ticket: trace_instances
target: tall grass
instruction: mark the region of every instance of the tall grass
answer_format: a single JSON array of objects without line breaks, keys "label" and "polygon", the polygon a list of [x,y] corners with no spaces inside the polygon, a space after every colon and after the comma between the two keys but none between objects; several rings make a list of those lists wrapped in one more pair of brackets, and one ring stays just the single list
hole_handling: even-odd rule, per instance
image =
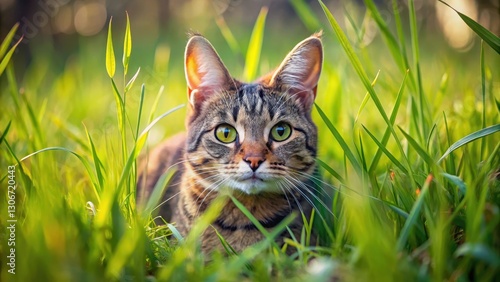
[{"label": "tall grass", "polygon": [[[116,48],[116,27],[110,22],[99,66],[87,62],[90,55],[84,51],[59,74],[51,72],[52,64],[45,56],[39,57],[23,77],[17,78],[11,60],[17,60],[14,51],[18,43],[11,44],[17,25],[0,46],[0,63],[2,112],[0,116],[1,186],[6,188],[9,178],[7,166],[16,166],[16,275],[7,272],[7,206],[1,205],[1,281],[52,281],[151,280],[170,281],[301,280],[328,281],[335,277],[347,280],[399,281],[404,280],[469,280],[488,281],[500,276],[500,159],[498,90],[498,38],[468,18],[463,19],[488,44],[481,44],[473,68],[463,71],[462,61],[442,60],[449,65],[443,73],[429,67],[425,40],[418,36],[419,23],[413,1],[409,1],[409,14],[402,17],[393,0],[394,23],[387,22],[373,1],[365,0],[367,12],[360,21],[354,11],[346,10],[346,18],[360,36],[351,40],[323,1],[318,3],[324,15],[318,14],[302,0],[292,0],[291,4],[310,32],[324,29],[325,60],[314,112],[320,135],[318,165],[321,176],[315,180],[322,190],[317,199],[318,210],[300,238],[291,238],[283,248],[273,241],[295,214],[270,232],[261,228],[267,239],[237,255],[221,236],[227,253],[201,254],[198,238],[216,217],[224,201],[234,201],[252,221],[253,217],[236,199],[219,199],[197,223],[189,235],[183,238],[172,224],[156,225],[155,213],[162,191],[172,175],[172,170],[164,175],[147,202],[136,205],[137,164],[140,154],[149,150],[148,139],[158,134],[158,127],[181,128],[183,95],[170,94],[186,86],[175,76],[164,86],[134,83],[148,78],[139,69],[130,76],[129,69],[134,53],[130,23],[127,15],[122,48]],[[273,14],[263,7],[256,21],[246,53],[241,48],[230,28],[221,17],[216,22],[234,55],[245,54],[244,78],[251,79],[267,70],[260,66],[266,19]],[[367,46],[359,44],[367,20],[374,20],[382,40]],[[309,246],[310,237],[320,233],[321,245]],[[293,256],[287,256],[284,250],[292,246],[298,250]],[[78,62],[90,69],[85,75],[78,66]],[[7,203],[7,192],[1,194],[2,203]],[[119,65],[114,54],[124,54]],[[182,73],[182,66],[171,67]],[[435,76],[443,79],[434,84]]]}]

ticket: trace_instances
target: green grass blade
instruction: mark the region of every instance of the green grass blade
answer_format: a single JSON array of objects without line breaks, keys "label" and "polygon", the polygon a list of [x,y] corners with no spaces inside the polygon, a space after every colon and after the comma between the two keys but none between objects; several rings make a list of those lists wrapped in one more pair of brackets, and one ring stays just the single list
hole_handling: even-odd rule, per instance
[{"label": "green grass blade", "polygon": [[301,20],[309,31],[314,32],[315,32],[321,29],[321,24],[318,19],[314,12],[311,9],[305,2],[304,0],[290,0],[290,3]]},{"label": "green grass blade", "polygon": [[172,233],[172,235],[176,238],[178,242],[182,242],[184,239],[184,238],[173,224],[167,223],[167,227],[169,228]]},{"label": "green grass blade", "polygon": [[429,175],[426,180],[417,199],[414,204],[407,218],[398,238],[396,248],[398,251],[402,251],[405,246],[410,235],[413,227],[418,225],[418,221],[420,212],[424,204],[426,195],[428,194],[429,188],[433,178],[432,175]]},{"label": "green grass blade", "polygon": [[366,32],[366,24],[364,23],[367,19],[369,14],[369,12],[365,12],[365,15],[363,21],[360,25],[360,27],[359,28],[356,22],[356,21],[352,16],[350,12],[346,10],[347,11],[344,11],[346,19],[347,19],[354,32],[352,32],[356,35],[355,37],[357,41],[355,45],[360,48],[363,49],[362,44],[363,46],[363,37],[365,36]]},{"label": "green grass blade", "polygon": [[243,261],[247,261],[256,255],[262,252],[267,246],[276,244],[274,238],[283,233],[287,226],[291,224],[297,215],[291,214],[283,219],[280,223],[271,230],[268,234],[263,242],[256,244],[253,248],[249,248],[244,251],[239,258],[240,262]]},{"label": "green grass blade", "polygon": [[126,266],[127,263],[130,263],[132,257],[137,250],[141,248],[139,245],[144,243],[142,236],[138,234],[141,230],[137,226],[134,228],[127,229],[121,237],[116,239],[120,241],[118,241],[113,253],[107,262],[105,275],[109,278],[115,278],[110,280],[114,280],[120,277],[121,273]]},{"label": "green grass blade", "polygon": [[457,13],[466,24],[492,48],[499,54],[500,54],[500,38],[491,32],[475,21],[469,17],[459,12],[455,9],[445,2],[441,0],[437,0],[452,9]]},{"label": "green grass blade", "polygon": [[[355,119],[355,123],[356,123],[362,111],[366,105],[369,100],[370,96],[371,95],[367,92],[365,95],[356,115]],[[379,76],[380,72],[380,70],[379,70],[376,75],[376,76],[373,81],[372,80],[371,86],[374,87]]]},{"label": "green grass blade", "polygon": [[122,152],[124,159],[126,155],[126,142],[125,121],[125,107],[124,102],[116,85],[113,78],[111,78],[112,87],[116,105],[118,122],[119,130],[121,136],[122,142]]},{"label": "green grass blade", "polygon": [[269,236],[269,233],[262,225],[253,215],[243,204],[231,195],[230,196],[231,199],[235,205],[255,226],[265,237]]},{"label": "green grass blade", "polygon": [[136,131],[135,135],[135,139],[136,141],[139,135],[139,131],[142,115],[144,101],[145,93],[145,85],[143,84],[142,83],[141,90],[139,106],[137,121]]},{"label": "green grass blade", "polygon": [[12,121],[9,121],[6,127],[2,133],[2,135],[0,137],[0,144],[2,143],[8,132],[10,128]]},{"label": "green grass blade", "polygon": [[85,125],[84,126],[85,130],[88,140],[89,141],[93,159],[96,173],[99,185],[99,193],[101,192],[104,186],[104,176],[101,170],[102,163],[98,155],[93,141]]},{"label": "green grass blade", "polygon": [[332,168],[326,163],[323,161],[317,158],[316,161],[319,165],[342,183],[345,183],[345,181],[343,177]]},{"label": "green grass blade", "polygon": [[251,37],[246,55],[244,73],[244,79],[247,81],[251,81],[255,79],[257,73],[257,69],[260,61],[260,55],[264,34],[264,30],[268,8],[263,6],[259,14],[253,29]]},{"label": "green grass blade", "polygon": [[413,56],[414,62],[416,65],[417,68],[420,60],[420,56],[418,40],[418,29],[416,12],[414,2],[414,0],[409,0],[408,3],[409,12],[410,30],[411,39]]},{"label": "green grass blade", "polygon": [[141,69],[140,66],[134,75],[127,83],[125,87],[125,88],[124,92],[128,92],[132,87],[134,83],[140,72]]},{"label": "green grass blade", "polygon": [[154,115],[156,111],[160,99],[163,94],[164,88],[166,88],[162,85],[159,90],[154,101],[152,106],[151,107],[150,113],[148,119],[148,124],[152,122],[153,120]]},{"label": "green grass blade", "polygon": [[6,71],[7,81],[9,92],[15,107],[15,111],[17,115],[19,123],[23,129],[24,133],[29,134],[28,132],[27,125],[25,119],[22,119],[21,116],[22,111],[21,108],[21,104],[19,98],[20,94],[19,92],[19,88],[15,74],[14,68],[12,64],[11,64],[7,66]]},{"label": "green grass blade", "polygon": [[5,138],[4,141],[3,141],[6,146],[8,150],[8,151],[13,158],[14,158],[17,164],[20,168],[22,170],[21,160],[17,157],[15,153],[12,149],[12,148],[9,143]]},{"label": "green grass blade", "polygon": [[376,137],[363,125],[364,130],[365,130],[372,139],[377,145],[380,150],[391,160],[393,164],[397,166],[400,170],[406,174],[410,173],[409,172],[399,160],[396,159],[382,143],[378,141]]},{"label": "green grass blade", "polygon": [[[485,72],[484,51],[484,40],[482,40],[481,43],[480,59],[481,79],[481,83],[482,105],[482,128],[486,128],[486,111],[487,107],[486,102],[486,77]],[[481,158],[484,154],[485,148],[485,143],[484,139],[482,139],[481,146]]]},{"label": "green grass blade", "polygon": [[415,9],[414,0],[409,0],[409,10],[410,30],[412,47],[413,55],[414,67],[413,71],[415,72],[417,79],[417,90],[419,102],[419,107],[418,116],[420,117],[419,122],[419,126],[416,130],[420,132],[419,136],[423,138],[428,135],[427,130],[427,124],[425,118],[427,114],[424,107],[426,105],[425,100],[421,75],[420,64],[420,56],[418,34],[417,18]]},{"label": "green grass blade", "polygon": [[155,185],[151,194],[149,197],[147,202],[142,212],[143,218],[144,219],[148,218],[151,214],[158,206],[163,195],[168,185],[177,169],[176,167],[171,167],[164,173],[161,176]]},{"label": "green grass blade", "polygon": [[[406,50],[406,41],[405,43],[406,38],[400,14],[401,9],[400,8],[401,2],[397,0],[392,0],[392,7],[397,33],[400,49],[401,55],[404,63],[404,67],[405,67],[404,71],[409,71],[410,67]],[[412,91],[416,91],[416,84],[414,76],[410,73],[410,81],[409,86]]]},{"label": "green grass blade", "polygon": [[483,244],[479,243],[465,243],[459,247],[456,251],[454,255],[456,258],[463,256],[469,256],[484,262],[488,264],[492,267],[500,267],[500,256],[496,252],[496,251]]},{"label": "green grass blade", "polygon": [[380,30],[387,45],[391,54],[396,62],[400,69],[404,71],[406,67],[404,64],[403,57],[400,50],[401,50],[396,39],[389,29],[385,21],[376,6],[373,0],[364,0],[366,7],[370,11],[372,16]]},{"label": "green grass blade", "polygon": [[72,154],[73,155],[79,159],[84,166],[93,184],[94,188],[94,193],[99,203],[100,201],[100,194],[99,194],[97,189],[98,185],[98,181],[97,181],[95,176],[92,171],[92,169],[88,161],[79,154],[73,151],[63,147],[48,147],[43,149],[42,149],[32,153],[26,156],[19,160],[19,164],[20,163],[34,156],[44,152],[51,151],[60,151]]},{"label": "green grass blade", "polygon": [[[452,173],[457,174],[456,166],[455,165],[455,161],[453,155],[451,155],[446,164],[446,169],[444,170]],[[452,145],[451,136],[449,128],[447,116],[446,115],[444,111],[443,113],[443,117],[445,126],[447,143],[448,147],[449,147]],[[436,162],[439,163],[440,161]]]},{"label": "green grass blade", "polygon": [[[390,116],[390,120],[391,128],[394,124],[397,116],[401,103],[408,75],[408,71],[407,71],[400,86],[396,99],[393,109]],[[382,155],[382,149],[378,148],[376,153],[371,163],[369,170],[369,174],[373,174],[378,165],[380,158]],[[391,131],[388,127],[384,133],[384,134],[380,143],[385,147],[389,139]],[[399,140],[396,139],[396,142],[400,143]]]},{"label": "green grass blade", "polygon": [[284,219],[275,227],[269,233],[262,225],[245,206],[234,197],[230,196],[232,201],[240,210],[255,226],[264,236],[271,245],[278,247],[277,243],[273,239],[279,234],[285,230],[286,226],[292,222],[297,215],[293,213]]},{"label": "green grass blade", "polygon": [[364,149],[362,137],[361,133],[358,131],[359,148],[359,150],[357,145],[356,148],[358,151],[358,155],[360,156],[360,160],[363,170],[363,171],[367,171],[367,164]]},{"label": "green grass blade", "polygon": [[44,141],[45,140],[44,135],[44,131],[41,129],[40,122],[37,118],[29,99],[25,96],[27,95],[22,95],[21,97],[26,107],[28,113],[29,119],[31,122],[35,130],[36,134],[37,135],[35,135],[40,143],[39,145],[45,146]]},{"label": "green grass blade", "polygon": [[221,16],[216,19],[216,23],[223,36],[233,53],[242,56],[242,50],[238,42],[231,31],[226,22],[222,16]]},{"label": "green grass blade", "polygon": [[[340,27],[338,23],[331,13],[321,0],[318,0],[329,22],[341,44],[363,84],[367,90],[370,94],[371,98],[375,104],[377,109],[383,118],[391,132],[396,141],[398,139],[397,134],[392,126],[390,121],[386,114],[382,105],[368,79],[367,75],[359,59],[356,55],[353,48],[349,42],[346,36]],[[402,154],[404,155],[404,151],[400,143],[401,142],[396,142]]]},{"label": "green grass blade", "polygon": [[437,127],[437,126],[434,122],[433,126],[432,126],[428,136],[427,135],[426,144],[426,151],[429,152],[431,151],[431,147],[430,149],[433,134]]},{"label": "green grass blade", "polygon": [[431,167],[434,165],[434,161],[429,155],[424,148],[421,147],[416,140],[407,133],[400,127],[399,128],[400,130],[403,134],[409,143],[415,150],[420,157]]},{"label": "green grass blade", "polygon": [[3,40],[0,46],[0,59],[2,59],[7,51],[19,26],[19,23],[16,23],[11,29],[4,39]]},{"label": "green grass blade", "polygon": [[161,120],[167,116],[180,109],[185,106],[183,105],[179,105],[162,114],[149,124],[141,133],[137,139],[135,147],[137,148],[134,158],[137,158],[144,145],[146,142],[149,132],[153,126],[154,126]]},{"label": "green grass blade", "polygon": [[[191,228],[189,234],[185,238],[184,242],[186,242],[184,246],[193,247],[200,242],[200,238],[205,231],[217,218],[220,214],[223,208],[228,204],[229,198],[225,195],[219,194],[210,204],[203,214],[197,218]],[[182,251],[180,248],[176,251]]]},{"label": "green grass blade", "polygon": [[112,17],[111,17],[108,28],[107,42],[106,49],[106,69],[109,77],[112,78],[114,77],[116,66],[114,51],[112,40]]},{"label": "green grass blade", "polygon": [[185,105],[180,105],[168,111],[156,119],[143,130],[136,142],[131,152],[128,157],[125,165],[122,171],[117,187],[119,191],[123,186],[127,180],[130,174],[131,169],[135,161],[139,155],[143,147],[146,142],[148,134],[152,127],[158,122],[165,117],[179,109]]},{"label": "green grass blade", "polygon": [[0,75],[2,75],[2,74],[6,68],[13,54],[20,42],[22,42],[23,38],[20,38],[11,48],[6,54],[3,58],[0,63]]},{"label": "green grass blade", "polygon": [[467,187],[466,186],[462,179],[461,180],[458,176],[449,174],[447,173],[441,173],[441,175],[451,183],[457,186],[461,196],[463,197],[465,195]]},{"label": "green grass blade", "polygon": [[238,255],[238,254],[231,245],[227,242],[223,236],[217,229],[218,228],[213,227],[213,230],[216,234],[227,255]]},{"label": "green grass blade", "polygon": [[[31,186],[32,182],[32,179],[26,173],[21,163],[22,159],[21,161],[16,155],[9,143],[5,138],[4,141],[3,141],[7,148],[7,150],[11,156],[15,159],[16,163],[18,166],[21,173],[21,180],[25,186],[26,187]],[[5,175],[0,181],[1,183],[8,175],[8,173],[5,174]]]},{"label": "green grass blade", "polygon": [[384,202],[387,206],[397,214],[403,218],[406,219],[410,216],[409,215],[407,212],[400,208],[394,205],[387,202]]},{"label": "green grass blade", "polygon": [[457,149],[473,141],[490,135],[496,133],[500,131],[500,124],[496,124],[496,125],[491,126],[472,133],[462,138],[449,147],[445,153],[443,155],[438,161],[438,163],[439,163],[451,153]]},{"label": "green grass blade", "polygon": [[366,88],[370,93],[373,97],[373,89],[363,68],[359,59],[354,52],[354,50],[348,40],[346,36],[340,27],[338,23],[331,13],[321,0],[318,0],[329,22],[347,55],[356,71],[362,82]]},{"label": "green grass blade", "polygon": [[329,130],[342,148],[346,156],[349,160],[355,169],[356,173],[361,173],[361,165],[359,161],[355,156],[341,135],[325,114],[317,104],[315,104],[315,106],[319,114],[323,121],[327,126]]},{"label": "green grass blade", "polygon": [[126,12],[126,26],[124,38],[123,58],[122,60],[124,68],[124,77],[127,73],[131,54],[132,47],[132,44],[130,26],[130,22],[128,12]]},{"label": "green grass blade", "polygon": [[63,120],[57,116],[53,115],[55,116],[51,116],[51,120],[52,122],[57,128],[59,130],[69,139],[73,140],[75,142],[80,146],[87,152],[90,152],[90,149],[84,138],[80,136],[80,129],[73,125]]}]

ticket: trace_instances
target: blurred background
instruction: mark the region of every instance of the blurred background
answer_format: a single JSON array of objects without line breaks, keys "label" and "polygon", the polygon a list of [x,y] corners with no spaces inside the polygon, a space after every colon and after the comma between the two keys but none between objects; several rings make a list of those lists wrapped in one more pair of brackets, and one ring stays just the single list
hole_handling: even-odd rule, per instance
[{"label": "blurred background", "polygon": [[[4,38],[6,34],[15,23],[19,22],[18,38],[24,34],[23,44],[20,49],[26,59],[25,64],[29,63],[30,49],[37,48],[38,44],[52,44],[62,59],[78,51],[79,43],[101,36],[106,32],[107,24],[112,16],[116,28],[124,28],[125,10],[129,13],[132,23],[132,33],[134,37],[134,43],[145,48],[144,52],[151,52],[151,49],[168,42],[168,45],[184,44],[187,31],[195,31],[210,36],[218,31],[213,19],[223,17],[234,33],[247,32],[252,26],[261,7],[269,6],[269,16],[267,20],[267,27],[268,36],[282,35],[303,37],[308,32],[295,13],[291,1],[283,0],[168,0],[121,1],[87,0],[0,0],[0,10],[1,16],[0,37]],[[415,0],[415,5],[420,22],[421,33],[429,33],[436,37],[444,37],[452,49],[464,52],[470,49],[474,43],[472,33],[453,11],[438,1]],[[500,0],[447,0],[450,5],[475,20],[494,33],[498,35],[500,31]],[[326,0],[325,3],[336,16],[342,14],[348,5],[351,11],[355,8],[362,14],[365,10],[363,1]],[[386,0],[375,1],[386,20],[391,21],[392,1]],[[368,22],[363,44],[369,44],[375,36],[376,31],[373,23]],[[398,9],[405,20],[408,1],[397,0]],[[321,16],[321,12],[317,1],[308,0],[309,5]],[[142,62],[142,66],[151,64],[152,59]]]}]

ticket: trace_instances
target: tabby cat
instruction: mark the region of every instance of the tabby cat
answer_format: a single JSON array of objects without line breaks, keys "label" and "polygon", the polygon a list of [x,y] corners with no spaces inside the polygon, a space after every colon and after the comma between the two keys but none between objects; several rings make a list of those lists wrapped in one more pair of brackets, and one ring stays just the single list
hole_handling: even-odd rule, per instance
[{"label": "tabby cat", "polygon": [[[138,185],[138,201],[147,199],[160,176],[175,164],[178,168],[164,194],[160,215],[169,222],[174,222],[181,234],[186,235],[197,217],[204,212],[220,192],[229,192],[244,205],[265,228],[270,230],[294,211],[300,215],[288,226],[298,239],[303,225],[301,211],[308,219],[312,209],[313,185],[311,179],[314,172],[317,147],[317,129],[311,118],[311,112],[321,71],[323,54],[320,34],[315,34],[301,42],[290,52],[276,70],[252,83],[244,83],[232,78],[211,44],[201,35],[192,35],[187,44],[185,54],[185,73],[187,81],[189,103],[186,121],[187,132],[170,138],[152,151],[143,163]],[[251,221],[229,200],[216,220],[212,225],[237,252],[265,238]],[[209,252],[222,246],[213,228],[208,228],[201,238],[203,251]],[[290,233],[286,230],[278,239],[281,244]]]}]

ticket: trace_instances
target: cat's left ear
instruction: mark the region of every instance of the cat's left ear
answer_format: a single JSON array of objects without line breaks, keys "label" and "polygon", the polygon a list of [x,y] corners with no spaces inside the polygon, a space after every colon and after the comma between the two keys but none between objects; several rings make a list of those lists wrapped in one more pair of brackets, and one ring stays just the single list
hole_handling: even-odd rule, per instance
[{"label": "cat's left ear", "polygon": [[320,32],[304,40],[295,46],[294,48],[287,56],[272,76],[269,83],[272,86],[288,92],[291,95],[298,99],[305,109],[310,110],[315,99],[317,86],[322,67],[323,55],[323,51]]},{"label": "cat's left ear", "polygon": [[230,89],[234,83],[227,69],[224,65],[219,56],[209,41],[202,36],[198,35],[193,35],[187,43],[185,54],[185,72],[188,88],[189,102],[194,109],[198,108],[206,99],[216,92]]}]

